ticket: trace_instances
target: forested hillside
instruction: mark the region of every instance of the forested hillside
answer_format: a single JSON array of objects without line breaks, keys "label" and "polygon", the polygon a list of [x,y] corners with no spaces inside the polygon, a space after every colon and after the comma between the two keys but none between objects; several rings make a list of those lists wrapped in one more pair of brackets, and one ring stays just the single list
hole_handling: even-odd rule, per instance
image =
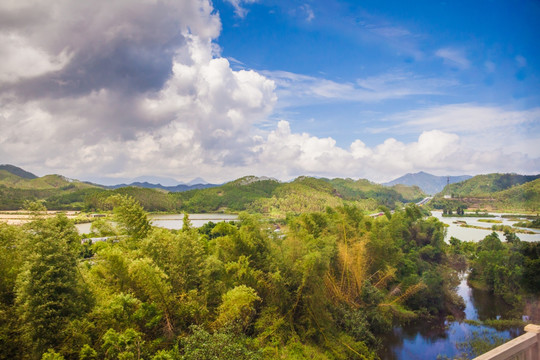
[{"label": "forested hillside", "polygon": [[74,209],[83,208],[86,195],[103,190],[101,187],[75,180],[68,179],[59,175],[48,175],[41,177],[32,177],[22,169],[16,168],[21,171],[12,171],[12,169],[7,169],[0,170],[0,210],[17,210],[22,208],[25,201],[32,201],[41,200],[46,202],[48,208],[53,209]]},{"label": "forested hillside", "polygon": [[[473,209],[481,209],[505,211],[520,211],[534,213],[540,211],[540,175],[534,175],[528,176],[512,174],[490,174],[488,175],[479,175],[461,183],[451,184],[444,189],[441,193],[437,195],[432,203],[433,206],[439,208],[449,208],[454,210],[458,207]],[[452,199],[443,199],[443,195],[451,195]]]},{"label": "forested hillside", "polygon": [[[116,226],[95,226],[96,235],[113,235],[108,242],[83,243],[73,224],[62,215],[44,220],[35,212],[35,220],[23,226],[0,225],[0,359],[140,359],[163,360],[264,359],[376,359],[381,337],[392,331],[394,325],[409,321],[449,315],[463,317],[463,302],[456,292],[457,272],[467,260],[471,262],[473,280],[503,296],[511,303],[519,300],[525,291],[539,292],[538,268],[540,264],[538,244],[521,244],[517,238],[502,245],[495,233],[477,244],[452,239],[450,246],[444,242],[445,226],[435,218],[426,218],[421,208],[413,205],[374,219],[353,206],[326,207],[324,211],[308,212],[288,217],[276,232],[277,225],[258,216],[242,213],[238,224],[210,223],[196,230],[186,220],[182,231],[152,227],[143,208],[130,196],[116,194],[106,201],[113,206]],[[499,263],[512,264],[508,271]]]},{"label": "forested hillside", "polygon": [[240,224],[209,225],[199,231],[186,224],[181,232],[151,227],[142,208],[130,197],[117,195],[108,201],[114,205],[119,241],[82,245],[73,224],[64,217],[37,220],[23,227],[0,224],[0,359],[41,358],[44,353],[69,359],[276,359],[374,359],[379,335],[391,330],[393,322],[447,313],[463,306],[453,290],[457,280],[455,273],[446,266],[444,226],[434,218],[425,220],[419,208],[413,206],[390,216],[373,219],[354,207],[328,207],[324,212],[308,212],[289,218],[278,234],[273,225],[253,216],[242,215]]},{"label": "forested hillside", "polygon": [[381,204],[393,209],[398,204],[417,201],[426,196],[416,187],[396,186],[391,188],[372,183],[367,180],[335,179],[319,179],[308,177],[300,177],[289,183],[282,183],[273,179],[250,176],[233,181],[220,186],[183,192],[169,192],[165,190],[135,187],[123,187],[112,190],[74,180],[70,180],[58,175],[52,175],[31,179],[24,178],[4,170],[0,170],[0,210],[17,210],[22,208],[25,200],[34,201],[42,201],[47,208],[53,210],[72,210],[105,211],[112,209],[107,200],[110,196],[116,194],[130,195],[139,201],[147,211],[185,211],[194,213],[201,212],[229,212],[250,211],[283,217],[288,213],[300,213],[306,211],[317,211],[324,210],[326,206],[340,206],[346,204],[353,204],[367,210],[374,210]]},{"label": "forested hillside", "polygon": [[485,196],[511,188],[540,178],[540,175],[528,175],[508,174],[492,173],[494,174],[478,175],[465,181],[448,185],[443,189],[442,193],[447,194],[451,194],[456,197],[475,196]]}]

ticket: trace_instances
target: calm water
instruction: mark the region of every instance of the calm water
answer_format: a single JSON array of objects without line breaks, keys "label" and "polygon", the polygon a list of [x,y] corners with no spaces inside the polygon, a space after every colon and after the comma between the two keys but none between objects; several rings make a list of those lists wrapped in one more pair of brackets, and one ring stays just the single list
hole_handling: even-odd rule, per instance
[{"label": "calm water", "polygon": [[[451,358],[461,353],[455,344],[466,341],[474,332],[493,334],[506,339],[515,338],[523,333],[523,328],[515,328],[504,331],[498,331],[488,327],[467,324],[462,320],[483,320],[501,318],[514,318],[522,316],[526,316],[536,323],[540,322],[540,309],[538,301],[531,301],[520,314],[510,307],[499,298],[492,295],[487,292],[469,288],[464,275],[457,289],[458,294],[463,297],[466,307],[463,313],[455,317],[461,320],[450,322],[444,319],[427,323],[412,323],[402,327],[395,327],[392,333],[383,339],[384,349],[380,354],[382,360],[436,359],[438,355],[444,355]],[[470,225],[490,227],[494,224],[479,221],[482,217],[442,217],[442,212],[433,211],[432,215],[449,225],[446,238],[447,242],[453,236],[464,241],[479,241],[492,232],[491,230],[485,230],[461,227],[453,222],[458,220],[465,221]],[[533,235],[523,234],[517,234],[522,241],[540,241],[540,232],[536,229],[529,229],[538,233]],[[494,214],[495,218],[483,218],[502,221],[499,225],[511,225],[517,222],[500,217],[503,214]],[[504,240],[503,232],[498,232],[500,239]]]},{"label": "calm water", "polygon": [[[447,232],[447,236],[444,240],[448,241],[452,236],[463,241],[479,241],[494,231],[490,230],[486,230],[462,227],[457,224],[454,224],[455,221],[465,221],[468,225],[479,226],[487,228],[491,228],[492,225],[507,225],[511,226],[518,221],[513,220],[509,220],[506,218],[502,218],[500,213],[492,213],[496,217],[491,218],[473,217],[442,217],[442,211],[433,211],[432,215],[444,223],[449,225]],[[540,229],[526,229],[537,233],[533,235],[529,234],[515,234],[523,241],[540,241]],[[502,221],[502,223],[495,224],[478,221],[482,219],[495,220]],[[503,232],[497,231],[498,235],[501,240],[505,239]]]},{"label": "calm water", "polygon": [[[379,354],[383,360],[433,359],[443,355],[452,358],[462,353],[455,344],[466,341],[474,332],[494,334],[502,338],[511,339],[523,334],[523,328],[514,328],[503,331],[498,331],[489,327],[466,324],[463,320],[481,320],[511,317],[513,310],[500,299],[484,291],[472,289],[468,286],[465,278],[463,278],[457,290],[465,301],[466,307],[463,314],[458,314],[461,320],[449,322],[443,318],[429,323],[422,322],[412,323],[403,327],[395,327],[392,333],[383,339],[383,349]],[[528,314],[534,320],[534,314]]]},{"label": "calm water", "polygon": [[[183,225],[183,214],[157,214],[148,216],[153,226],[161,227],[169,229],[181,229]],[[215,223],[225,221],[233,221],[238,220],[238,216],[229,214],[187,214],[193,227],[198,228],[211,221]],[[91,223],[84,223],[75,225],[81,235],[90,233]]]},{"label": "calm water", "polygon": [[[188,214],[189,219],[193,227],[197,228],[202,226],[211,221],[215,223],[225,221],[233,221],[238,220],[238,216],[230,214]],[[183,214],[166,214],[164,215],[150,215],[149,217],[153,226],[161,227],[169,229],[181,229],[183,225]]]}]

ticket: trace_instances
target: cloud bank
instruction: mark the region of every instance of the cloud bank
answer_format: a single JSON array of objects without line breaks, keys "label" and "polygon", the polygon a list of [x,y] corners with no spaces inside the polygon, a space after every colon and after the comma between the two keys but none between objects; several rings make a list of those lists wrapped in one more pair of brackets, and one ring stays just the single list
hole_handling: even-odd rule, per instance
[{"label": "cloud bank", "polygon": [[[0,162],[19,165],[39,174],[55,172],[79,179],[124,178],[149,174],[187,180],[199,175],[211,182],[221,182],[249,174],[274,176],[284,180],[301,175],[364,178],[382,181],[413,171],[424,170],[439,173],[473,173],[495,171],[533,172],[540,168],[538,153],[531,159],[529,150],[522,145],[494,143],[477,149],[471,138],[496,125],[535,126],[540,111],[506,111],[493,107],[476,107],[464,104],[396,115],[388,121],[391,127],[407,127],[417,134],[415,141],[403,142],[391,137],[372,148],[359,139],[348,146],[339,146],[333,138],[293,132],[287,119],[276,120],[270,130],[263,127],[277,107],[316,101],[377,101],[438,92],[442,85],[410,74],[392,74],[344,83],[281,71],[233,70],[228,60],[221,56],[217,40],[221,30],[219,15],[208,0],[173,1],[131,0],[79,2],[56,0],[45,3],[27,0],[0,4],[0,51],[3,61],[0,72]],[[230,1],[242,17],[247,14],[242,6],[254,1]],[[448,51],[437,54],[445,59],[465,63],[454,53]]]}]

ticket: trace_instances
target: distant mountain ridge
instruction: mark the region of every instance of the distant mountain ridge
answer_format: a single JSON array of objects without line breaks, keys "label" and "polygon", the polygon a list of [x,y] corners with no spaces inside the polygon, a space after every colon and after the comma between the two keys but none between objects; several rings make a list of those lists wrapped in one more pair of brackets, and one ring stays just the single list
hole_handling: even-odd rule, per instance
[{"label": "distant mountain ridge", "polygon": [[165,190],[171,192],[182,192],[197,189],[204,189],[219,186],[218,184],[201,183],[191,184],[180,184],[173,186],[166,186],[159,184],[155,184],[147,182],[134,182],[129,184],[121,184],[106,186],[106,188],[111,189],[116,189],[126,187],[136,187],[154,189],[160,189]]},{"label": "distant mountain ridge", "polygon": [[469,175],[453,176],[436,176],[422,171],[417,173],[409,173],[389,182],[381,184],[387,186],[391,186],[399,184],[410,186],[417,186],[427,194],[433,195],[442,191],[449,181],[450,184],[461,182],[473,177]]}]

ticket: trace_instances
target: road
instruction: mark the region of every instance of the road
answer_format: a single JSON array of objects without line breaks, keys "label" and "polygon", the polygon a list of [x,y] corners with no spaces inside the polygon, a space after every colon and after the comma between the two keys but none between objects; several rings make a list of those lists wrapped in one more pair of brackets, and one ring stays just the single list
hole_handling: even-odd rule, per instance
[{"label": "road", "polygon": [[425,198],[419,202],[415,204],[418,206],[421,206],[425,204],[431,200],[432,199],[434,198],[432,197],[427,197]]}]

